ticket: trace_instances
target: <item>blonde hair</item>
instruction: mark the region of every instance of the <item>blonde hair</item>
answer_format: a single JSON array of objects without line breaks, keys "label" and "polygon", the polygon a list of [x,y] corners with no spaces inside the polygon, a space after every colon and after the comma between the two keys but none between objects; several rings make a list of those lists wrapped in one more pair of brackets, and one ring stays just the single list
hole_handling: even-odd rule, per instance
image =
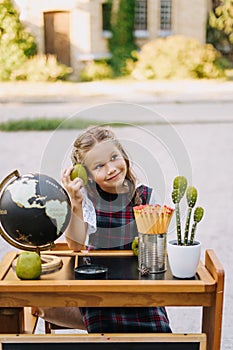
[{"label": "blonde hair", "polygon": [[78,136],[73,145],[73,148],[71,158],[73,165],[80,163],[85,166],[85,162],[84,162],[86,154],[89,151],[98,143],[106,141],[112,141],[121,153],[125,161],[127,169],[126,178],[129,183],[129,190],[130,188],[129,194],[133,201],[135,206],[141,204],[141,200],[136,190],[136,178],[131,169],[130,161],[128,156],[114,133],[110,127],[102,126],[93,126],[88,128],[85,132]]}]

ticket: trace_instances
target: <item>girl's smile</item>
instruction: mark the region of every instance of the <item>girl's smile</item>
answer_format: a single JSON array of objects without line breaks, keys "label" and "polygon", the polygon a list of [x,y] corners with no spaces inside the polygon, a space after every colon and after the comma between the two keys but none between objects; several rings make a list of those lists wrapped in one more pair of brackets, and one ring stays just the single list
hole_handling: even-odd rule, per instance
[{"label": "girl's smile", "polygon": [[[121,172],[118,172],[118,173],[108,178],[107,177],[107,181],[115,180],[118,176],[119,174],[120,176]],[[115,174],[115,171],[114,172]]]},{"label": "girl's smile", "polygon": [[91,177],[100,187],[103,190],[110,193],[115,193],[126,192],[129,190],[124,185],[127,169],[126,163],[119,149],[115,145],[112,141],[103,141],[105,142],[97,143],[90,151],[86,152],[85,163],[89,171]]}]

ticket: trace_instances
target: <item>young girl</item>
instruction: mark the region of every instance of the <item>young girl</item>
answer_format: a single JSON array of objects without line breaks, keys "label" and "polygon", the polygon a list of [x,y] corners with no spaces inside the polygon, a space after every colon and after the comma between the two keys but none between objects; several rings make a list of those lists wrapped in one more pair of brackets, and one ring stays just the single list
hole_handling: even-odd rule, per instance
[{"label": "young girl", "polygon": [[[97,126],[88,129],[76,139],[72,154],[73,164],[80,163],[86,168],[88,176],[88,184],[85,190],[83,182],[80,178],[70,179],[72,167],[64,171],[62,179],[63,184],[70,196],[72,205],[72,217],[65,234],[69,247],[74,250],[80,250],[85,243],[90,249],[131,249],[132,242],[137,233],[133,210],[133,206],[141,204],[155,203],[152,189],[144,185],[137,185],[135,177],[131,169],[128,156],[110,128]],[[72,315],[76,320],[78,326],[80,329],[80,315],[85,327],[89,333],[134,332],[171,332],[167,315],[164,307],[128,307],[116,308],[83,307],[71,309]],[[49,313],[44,317],[49,319]]]}]

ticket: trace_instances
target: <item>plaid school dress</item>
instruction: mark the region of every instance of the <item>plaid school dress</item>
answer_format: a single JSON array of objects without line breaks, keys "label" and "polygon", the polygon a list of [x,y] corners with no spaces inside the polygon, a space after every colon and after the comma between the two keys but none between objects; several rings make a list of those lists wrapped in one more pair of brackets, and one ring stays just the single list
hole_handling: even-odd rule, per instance
[{"label": "plaid school dress", "polygon": [[[97,222],[97,231],[90,236],[89,241],[90,244],[89,249],[131,249],[131,245],[134,238],[137,234],[136,226],[133,211],[133,204],[129,199],[127,193],[117,195],[104,192],[100,189],[97,189],[97,193],[90,197],[96,210]],[[129,332],[133,333],[148,332],[165,332],[170,333],[169,321],[164,307],[104,307],[100,308],[94,307],[82,307],[80,310],[88,333],[125,333]],[[149,203],[152,189],[144,185],[137,188],[143,204]]]}]

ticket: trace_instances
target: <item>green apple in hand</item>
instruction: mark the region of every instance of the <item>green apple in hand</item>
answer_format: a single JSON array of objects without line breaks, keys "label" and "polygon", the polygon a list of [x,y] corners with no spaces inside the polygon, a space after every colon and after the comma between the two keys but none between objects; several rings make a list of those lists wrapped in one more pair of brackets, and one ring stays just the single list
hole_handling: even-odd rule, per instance
[{"label": "green apple in hand", "polygon": [[75,164],[73,168],[70,175],[71,180],[73,180],[77,177],[81,178],[83,181],[85,186],[86,184],[87,186],[88,178],[86,170],[82,164]]},{"label": "green apple in hand", "polygon": [[138,256],[138,237],[135,237],[132,243],[132,248],[134,255]]}]

